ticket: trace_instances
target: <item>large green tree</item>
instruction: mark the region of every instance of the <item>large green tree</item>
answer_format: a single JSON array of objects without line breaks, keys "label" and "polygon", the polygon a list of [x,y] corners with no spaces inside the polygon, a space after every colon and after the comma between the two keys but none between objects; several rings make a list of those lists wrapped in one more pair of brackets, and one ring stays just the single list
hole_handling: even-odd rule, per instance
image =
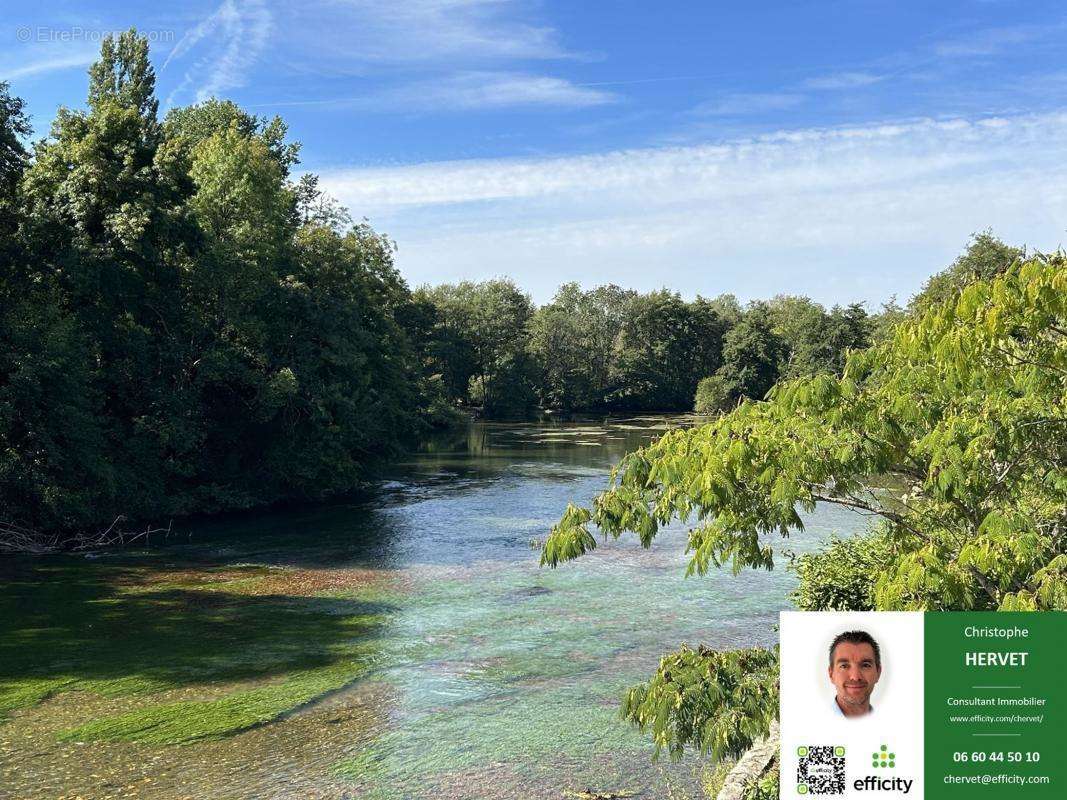
[{"label": "large green tree", "polygon": [[727,326],[714,302],[699,298],[693,303],[684,302],[677,292],[661,290],[633,297],[628,304],[619,335],[615,356],[615,390],[611,398],[612,407],[628,411],[666,411],[689,409],[699,380],[719,368],[723,354],[723,334]]},{"label": "large green tree", "polygon": [[0,526],[14,525],[31,533],[41,526],[84,521],[91,503],[98,498],[98,485],[112,478],[113,469],[107,461],[108,443],[105,429],[98,419],[103,400],[92,380],[93,347],[76,320],[64,311],[55,277],[38,269],[37,252],[17,233],[25,212],[18,188],[31,159],[22,142],[31,131],[22,100],[9,94],[5,83],[0,86],[0,348],[0,500],[7,512],[0,520]]},{"label": "large green tree", "polygon": [[717,373],[734,399],[762,399],[778,379],[787,356],[787,346],[785,340],[776,331],[769,307],[762,302],[749,305],[740,321],[727,334],[723,343],[722,366]]},{"label": "large green tree", "polygon": [[[88,406],[77,415],[59,413],[56,419],[78,420],[77,430],[48,422],[51,406],[72,404],[72,397],[25,386],[16,392],[23,406],[36,396],[30,418],[41,420],[42,427],[21,431],[17,426],[9,433],[25,447],[17,458],[26,470],[36,457],[36,468],[63,480],[57,485],[43,481],[28,521],[43,526],[83,524],[96,515],[144,512],[152,499],[165,493],[169,419],[176,417],[181,403],[170,380],[178,364],[171,337],[181,337],[179,288],[182,268],[196,248],[197,234],[185,204],[193,189],[182,149],[164,141],[156,115],[153,73],[145,40],[130,31],[104,40],[100,60],[91,67],[86,111],[59,110],[49,137],[38,143],[19,188],[20,231],[25,257],[18,266],[23,279],[48,287],[54,306],[45,315],[63,330],[63,339],[85,360],[73,375],[81,375]],[[11,378],[43,380],[40,363]],[[56,343],[38,339],[37,352],[49,352]],[[65,497],[80,498],[75,507],[65,503]]]},{"label": "large green tree", "polygon": [[835,306],[829,313],[819,304],[805,297],[779,295],[768,303],[768,310],[774,331],[782,341],[785,355],[780,370],[780,378],[788,379],[825,371],[840,372],[844,364],[846,350],[865,348],[870,342],[868,315],[861,304],[852,304],[844,308]]},{"label": "large green tree", "polygon": [[0,235],[9,235],[15,223],[15,204],[17,187],[29,162],[29,155],[23,142],[32,132],[23,99],[10,95],[9,86],[6,82],[0,82]]},{"label": "large green tree", "polygon": [[286,176],[298,162],[300,144],[287,140],[288,129],[282,117],[267,118],[247,113],[232,101],[212,98],[193,105],[173,108],[169,111],[163,123],[164,130],[168,137],[184,139],[189,145],[195,146],[215,135],[233,129],[242,137],[256,139],[264,144]]},{"label": "large green tree", "polygon": [[924,285],[921,291],[913,297],[909,305],[912,310],[920,312],[932,305],[946,301],[955,296],[967,284],[977,279],[988,280],[1005,271],[1025,255],[1025,249],[1008,245],[995,236],[990,229],[973,235],[964,252],[946,269],[931,277]]},{"label": "large green tree", "polygon": [[[704,426],[671,431],[656,442],[625,457],[590,510],[570,505],[543,545],[542,563],[554,566],[596,547],[591,524],[610,537],[634,531],[646,547],[672,518],[691,522],[688,541],[691,574],[729,564],[734,571],[775,565],[775,537],[803,527],[800,512],[820,502],[844,506],[882,521],[858,548],[865,552],[840,559],[847,543],[829,542],[829,555],[803,562],[799,600],[806,608],[945,609],[1067,609],[1067,257],[1060,253],[1019,262],[962,288],[898,325],[890,339],[848,356],[842,376],[823,373],[779,384],[763,402],[750,402]],[[766,729],[777,712],[773,652],[754,657],[687,650],[665,657],[654,677],[631,692],[624,707],[628,720],[652,733],[657,745],[677,755],[688,745],[720,756],[737,754]],[[844,563],[839,570],[826,569],[833,559]]]},{"label": "large green tree", "polygon": [[583,292],[577,283],[566,283],[559,288],[551,302],[539,308],[531,321],[529,349],[536,363],[539,398],[543,406],[567,410],[604,408],[613,390],[614,367],[617,340],[636,293],[612,285],[602,286]]},{"label": "large green tree", "polygon": [[489,417],[522,416],[534,405],[532,362],[527,349],[527,329],[534,312],[532,300],[510,280],[497,279],[476,283],[467,281],[422,289],[420,294],[436,308],[441,356],[454,359],[454,367],[447,379],[452,389],[464,401],[479,405]]},{"label": "large green tree", "polygon": [[299,146],[287,141],[284,122],[251,116],[231,102],[212,100],[159,117],[146,39],[130,31],[105,40],[91,70],[85,111],[60,110],[49,134],[28,157],[21,143],[29,130],[19,101],[0,89],[0,456],[0,546],[53,546],[65,538],[89,541],[121,516],[142,522],[178,514],[244,507],[290,497],[315,497],[356,487],[376,461],[412,439],[429,414],[428,381],[404,326],[414,303],[393,262],[394,245],[365,226],[353,226],[311,178],[290,181]]}]

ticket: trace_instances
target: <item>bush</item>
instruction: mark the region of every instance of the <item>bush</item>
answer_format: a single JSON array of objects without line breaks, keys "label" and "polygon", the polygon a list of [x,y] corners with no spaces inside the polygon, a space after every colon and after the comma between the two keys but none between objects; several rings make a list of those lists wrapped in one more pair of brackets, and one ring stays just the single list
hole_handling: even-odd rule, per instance
[{"label": "bush", "polygon": [[874,580],[877,574],[892,563],[892,549],[887,530],[879,528],[870,533],[845,539],[833,536],[820,552],[795,557],[791,565],[800,578],[800,586],[790,595],[793,601],[801,610],[871,610],[875,609]]},{"label": "bush", "polygon": [[695,397],[694,412],[702,414],[709,414],[727,411],[734,404],[735,390],[731,383],[721,375],[716,374],[699,380]]}]

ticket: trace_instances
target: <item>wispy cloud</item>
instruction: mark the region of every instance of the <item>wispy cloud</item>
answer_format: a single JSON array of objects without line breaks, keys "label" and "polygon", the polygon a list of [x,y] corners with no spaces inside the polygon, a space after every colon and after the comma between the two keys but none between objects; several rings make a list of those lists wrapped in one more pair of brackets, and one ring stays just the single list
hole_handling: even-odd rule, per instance
[{"label": "wispy cloud", "polygon": [[508,0],[333,0],[308,4],[286,36],[309,43],[320,57],[342,67],[360,68],[376,64],[414,64],[441,61],[463,64],[505,59],[556,59],[572,56],[559,44],[557,30],[528,18],[524,3]]},{"label": "wispy cloud", "polygon": [[731,290],[750,297],[789,291],[808,293],[825,302],[910,294],[932,272],[944,265],[973,232],[994,224],[1007,239],[1046,248],[1058,245],[1067,216],[1067,113],[1007,118],[913,122],[875,126],[794,131],[712,145],[636,150],[567,158],[485,160],[323,171],[323,183],[359,216],[365,215],[401,243],[400,266],[415,284],[511,274],[543,300],[561,282],[577,275],[586,281],[609,280],[647,289],[666,284],[692,294]]},{"label": "wispy cloud", "polygon": [[802,86],[807,89],[814,90],[841,90],[865,87],[879,82],[885,79],[885,75],[878,75],[862,71],[847,71],[811,78],[803,81]]},{"label": "wispy cloud", "polygon": [[195,59],[167,100],[167,105],[191,93],[199,100],[247,84],[249,72],[269,47],[276,78],[279,64],[292,75],[317,75],[324,79],[400,73],[404,84],[392,76],[390,89],[377,87],[362,95],[281,101],[269,105],[365,109],[371,111],[422,111],[529,106],[581,107],[614,102],[616,96],[599,88],[579,86],[562,78],[530,72],[529,61],[576,58],[559,44],[556,29],[531,20],[527,3],[516,0],[311,0],[298,6],[282,6],[271,12],[261,0],[223,0],[222,4],[185,34],[166,57],[163,69]]},{"label": "wispy cloud", "polygon": [[262,0],[225,0],[216,10],[183,36],[169,53],[163,65],[163,69],[193,53],[201,53],[187,70],[181,82],[170,94],[166,101],[167,106],[188,90],[193,90],[198,101],[245,84],[250,69],[255,64],[267,43],[272,26],[272,16]]},{"label": "wispy cloud", "polygon": [[995,55],[1013,47],[1017,47],[1062,31],[1063,25],[1058,26],[1017,26],[982,29],[954,38],[935,43],[932,51],[940,57],[967,57]]},{"label": "wispy cloud", "polygon": [[698,105],[692,109],[692,113],[699,116],[741,116],[783,110],[796,107],[805,101],[804,95],[792,92],[778,92],[774,93],[729,93]]},{"label": "wispy cloud", "polygon": [[7,81],[35,76],[68,69],[87,66],[95,60],[99,52],[98,45],[87,43],[36,44],[26,44],[4,59],[4,63],[0,63],[0,80]]},{"label": "wispy cloud", "polygon": [[356,97],[271,103],[271,107],[311,106],[344,110],[358,109],[370,112],[413,113],[445,111],[464,111],[527,107],[581,108],[617,102],[619,98],[611,93],[574,84],[561,78],[518,73],[473,71],[460,73],[435,80],[414,81],[391,89]]}]

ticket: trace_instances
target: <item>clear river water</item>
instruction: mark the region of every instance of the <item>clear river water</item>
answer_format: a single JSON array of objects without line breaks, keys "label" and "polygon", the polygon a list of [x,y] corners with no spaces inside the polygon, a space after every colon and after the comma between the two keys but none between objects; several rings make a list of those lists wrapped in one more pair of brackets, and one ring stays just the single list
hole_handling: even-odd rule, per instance
[{"label": "clear river water", "polygon": [[[584,422],[482,423],[436,439],[396,465],[369,496],[344,502],[181,523],[170,540],[132,551],[11,562],[3,578],[21,588],[9,611],[31,621],[10,623],[10,636],[29,642],[60,622],[35,618],[33,604],[81,562],[101,570],[106,587],[81,607],[67,608],[60,636],[91,635],[94,624],[116,640],[113,664],[106,649],[81,659],[76,649],[54,648],[32,672],[70,676],[71,683],[0,721],[0,798],[258,798],[561,798],[588,791],[639,797],[698,797],[698,759],[652,763],[650,740],[619,720],[620,694],[652,671],[663,653],[685,642],[723,648],[774,644],[777,611],[787,608],[795,578],[781,558],[773,571],[718,572],[686,579],[685,526],[672,525],[646,551],[628,535],[555,570],[538,567],[538,544],[569,501],[586,505],[606,484],[610,468],[624,454],[690,417],[635,417]],[[248,670],[221,681],[178,679],[151,652],[120,656],[146,639],[123,642],[113,617],[135,598],[169,585],[208,599],[213,580],[222,581],[231,594],[259,586],[260,597],[316,598],[322,614],[344,616],[354,586],[375,603],[377,624],[365,631],[364,672],[267,722],[236,733],[163,744],[139,736],[81,741],[62,732],[148,704],[217,698],[237,686],[271,684],[281,673],[262,639],[240,630],[227,633],[248,655]],[[833,532],[848,536],[866,526],[861,516],[824,505],[805,518],[806,528],[780,544],[797,553],[809,552]],[[168,619],[168,634],[194,641],[216,612],[199,600],[197,615]],[[125,670],[158,682],[125,692]],[[0,663],[0,684],[15,677]]]}]

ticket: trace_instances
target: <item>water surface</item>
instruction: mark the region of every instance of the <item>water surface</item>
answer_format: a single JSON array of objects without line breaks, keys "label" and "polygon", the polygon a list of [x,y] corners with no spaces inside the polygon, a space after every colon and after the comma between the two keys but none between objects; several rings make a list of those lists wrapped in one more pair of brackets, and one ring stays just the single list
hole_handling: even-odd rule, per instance
[{"label": "water surface", "polygon": [[[627,536],[556,570],[539,568],[537,545],[568,502],[587,503],[605,485],[610,467],[626,452],[687,418],[642,417],[592,422],[480,423],[432,442],[394,467],[369,498],[185,525],[165,544],[88,559],[17,560],[8,565],[12,626],[7,643],[91,635],[90,626],[116,638],[115,655],[53,646],[29,672],[72,678],[40,703],[17,710],[0,727],[0,797],[37,798],[559,798],[581,790],[632,792],[639,797],[696,796],[697,760],[652,765],[650,743],[618,718],[622,690],[647,676],[663,653],[685,642],[723,648],[774,644],[776,617],[796,579],[781,563],[775,571],[718,572],[685,580],[685,528],[676,524],[661,533],[649,551]],[[166,725],[116,739],[70,736],[69,731],[156,704],[207,702],[287,680],[298,660],[313,650],[342,670],[335,685],[274,721],[232,735],[165,744]],[[845,510],[821,505],[786,547],[807,553],[833,531],[845,535],[863,529],[863,519]],[[92,578],[62,606],[70,616],[26,613],[91,568]],[[182,672],[153,659],[190,642],[202,657]],[[157,623],[135,615],[137,598],[183,603]],[[219,616],[231,603],[253,596],[256,612],[240,619]],[[210,671],[237,651],[245,660],[219,675]],[[120,654],[124,629],[139,652]],[[17,677],[0,664],[0,685]],[[186,649],[168,659],[189,663]]]}]

